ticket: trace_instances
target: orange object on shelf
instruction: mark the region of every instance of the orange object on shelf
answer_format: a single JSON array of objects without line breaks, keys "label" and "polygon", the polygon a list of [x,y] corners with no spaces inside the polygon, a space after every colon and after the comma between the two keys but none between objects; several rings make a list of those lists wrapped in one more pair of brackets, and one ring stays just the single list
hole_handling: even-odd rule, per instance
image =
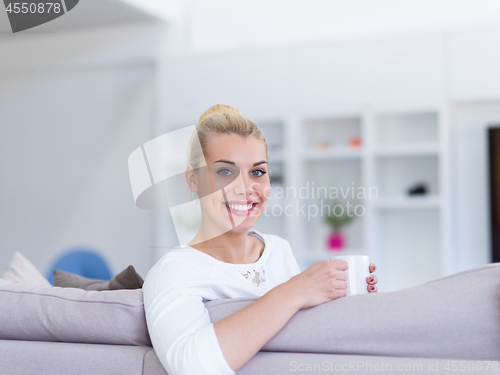
[{"label": "orange object on shelf", "polygon": [[361,144],[361,139],[358,137],[354,137],[349,140],[349,145],[353,147],[359,147]]}]

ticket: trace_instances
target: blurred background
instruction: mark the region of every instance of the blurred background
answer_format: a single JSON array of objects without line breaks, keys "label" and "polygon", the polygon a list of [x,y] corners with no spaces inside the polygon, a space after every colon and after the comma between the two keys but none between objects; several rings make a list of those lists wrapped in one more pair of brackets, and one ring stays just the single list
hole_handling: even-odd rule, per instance
[{"label": "blurred background", "polygon": [[[268,214],[260,219],[256,229],[289,239],[301,269],[332,255],[366,254],[378,267],[379,291],[397,290],[500,260],[498,254],[496,180],[500,171],[496,128],[500,127],[500,2],[493,0],[315,0],[311,1],[151,0],[82,0],[71,12],[46,24],[13,35],[3,8],[0,15],[0,266],[5,268],[14,251],[21,251],[44,275],[60,255],[73,247],[95,249],[108,263],[113,275],[132,264],[144,278],[153,264],[171,247],[178,244],[169,211],[143,211],[134,204],[128,172],[128,155],[142,144],[173,129],[196,124],[201,113],[214,104],[229,104],[257,122],[267,138],[273,192],[290,187],[310,192],[302,197],[271,195]],[[312,192],[319,187],[364,193],[356,201],[360,207],[354,220],[339,215],[329,219],[315,211],[323,203]]]}]

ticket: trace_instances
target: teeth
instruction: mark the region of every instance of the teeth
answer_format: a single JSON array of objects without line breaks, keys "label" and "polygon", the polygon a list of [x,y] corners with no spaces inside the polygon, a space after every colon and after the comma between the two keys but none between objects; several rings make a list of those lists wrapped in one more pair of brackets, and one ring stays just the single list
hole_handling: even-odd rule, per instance
[{"label": "teeth", "polygon": [[233,210],[243,211],[247,211],[252,208],[252,204],[247,204],[249,205],[229,205],[229,207]]}]

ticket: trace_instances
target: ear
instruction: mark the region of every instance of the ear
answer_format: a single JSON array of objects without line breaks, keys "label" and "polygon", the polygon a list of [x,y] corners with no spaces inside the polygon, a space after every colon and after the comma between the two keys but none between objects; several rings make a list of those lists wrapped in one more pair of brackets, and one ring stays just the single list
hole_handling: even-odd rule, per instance
[{"label": "ear", "polygon": [[186,166],[185,174],[187,183],[189,186],[192,192],[198,192],[198,187],[196,181],[196,177],[193,169],[191,165],[190,164]]}]

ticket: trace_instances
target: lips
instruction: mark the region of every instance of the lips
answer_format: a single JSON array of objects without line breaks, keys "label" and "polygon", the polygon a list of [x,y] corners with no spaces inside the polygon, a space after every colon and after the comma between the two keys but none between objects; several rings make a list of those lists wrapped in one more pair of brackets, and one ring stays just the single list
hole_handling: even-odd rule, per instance
[{"label": "lips", "polygon": [[227,204],[238,205],[243,205],[247,204],[259,203],[259,202],[251,200],[242,201],[238,201],[234,200],[236,201],[230,201],[226,202]]},{"label": "lips", "polygon": [[239,216],[245,216],[250,215],[253,211],[255,207],[259,202],[253,201],[230,201],[226,203],[225,202],[223,203],[226,207],[229,213]]}]

